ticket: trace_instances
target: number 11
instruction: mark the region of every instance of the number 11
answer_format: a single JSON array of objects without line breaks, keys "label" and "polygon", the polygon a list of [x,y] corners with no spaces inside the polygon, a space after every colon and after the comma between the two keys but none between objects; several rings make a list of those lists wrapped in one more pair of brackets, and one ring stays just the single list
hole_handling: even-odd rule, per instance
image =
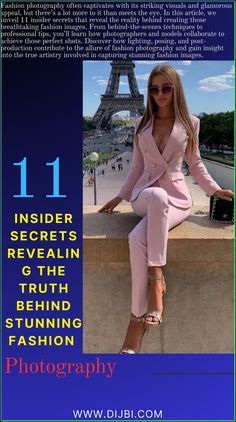
[{"label": "number 11", "polygon": [[[27,194],[27,160],[26,156],[22,161],[17,163],[13,163],[14,166],[20,166],[20,194],[18,195],[13,195],[13,197],[18,198],[31,198],[35,196]],[[45,164],[48,166],[53,166],[53,193],[49,195],[46,195],[47,198],[64,198],[67,196],[65,195],[61,195],[59,192],[59,157],[57,157],[54,162],[48,163]]]}]

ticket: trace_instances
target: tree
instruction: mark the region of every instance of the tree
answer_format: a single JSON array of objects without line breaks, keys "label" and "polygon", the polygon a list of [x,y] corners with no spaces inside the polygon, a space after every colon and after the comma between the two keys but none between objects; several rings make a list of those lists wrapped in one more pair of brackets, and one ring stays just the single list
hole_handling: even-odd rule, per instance
[{"label": "tree", "polygon": [[203,143],[209,147],[211,151],[214,145],[214,147],[219,150],[223,153],[225,145],[229,146],[233,149],[234,141],[234,112],[228,112],[214,113],[209,114],[205,113],[200,114],[201,123],[200,138],[200,143]]}]

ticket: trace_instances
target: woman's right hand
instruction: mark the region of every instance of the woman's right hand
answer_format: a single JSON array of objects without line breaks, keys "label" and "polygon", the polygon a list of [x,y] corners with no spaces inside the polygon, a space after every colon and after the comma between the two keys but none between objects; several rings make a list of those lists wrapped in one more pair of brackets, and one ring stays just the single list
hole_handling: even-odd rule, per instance
[{"label": "woman's right hand", "polygon": [[117,205],[121,202],[122,202],[122,198],[121,198],[118,196],[115,197],[111,200],[106,203],[102,208],[97,211],[100,212],[104,212],[111,213]]}]

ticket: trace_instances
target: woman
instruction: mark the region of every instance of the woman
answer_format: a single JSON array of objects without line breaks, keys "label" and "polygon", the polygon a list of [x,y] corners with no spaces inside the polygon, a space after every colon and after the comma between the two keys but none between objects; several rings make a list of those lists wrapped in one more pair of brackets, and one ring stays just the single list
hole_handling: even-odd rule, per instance
[{"label": "woman", "polygon": [[163,272],[163,268],[166,264],[168,231],[186,219],[190,213],[192,202],[191,195],[185,182],[182,170],[183,158],[187,161],[191,175],[207,195],[214,195],[227,200],[232,200],[234,193],[230,190],[222,189],[211,177],[201,159],[198,146],[198,137],[200,126],[200,120],[189,112],[187,106],[181,81],[178,73],[172,66],[165,64],[154,68],[149,76],[148,85],[147,105],[143,116],[136,120],[133,156],[132,163],[126,180],[117,196],[105,204],[99,211],[111,213],[118,204],[124,199],[131,202],[132,208],[137,215],[143,218],[129,234],[129,240],[132,286],[132,295],[131,316],[125,339],[120,353],[140,353],[142,337],[148,325],[158,325],[162,322],[163,298],[166,288]]}]

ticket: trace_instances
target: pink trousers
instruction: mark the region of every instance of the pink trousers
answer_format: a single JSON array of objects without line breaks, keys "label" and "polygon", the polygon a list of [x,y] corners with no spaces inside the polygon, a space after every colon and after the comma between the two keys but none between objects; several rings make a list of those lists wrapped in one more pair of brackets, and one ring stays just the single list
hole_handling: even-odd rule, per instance
[{"label": "pink trousers", "polygon": [[143,217],[142,219],[129,234],[129,242],[132,286],[132,292],[131,311],[133,315],[140,316],[147,312],[148,308],[148,266],[164,266],[166,263],[168,237],[168,231],[186,219],[190,213],[191,207],[187,209],[177,208],[168,201],[168,195],[166,191],[159,187],[148,187],[141,192],[136,200],[131,203],[133,210],[138,216]]}]

